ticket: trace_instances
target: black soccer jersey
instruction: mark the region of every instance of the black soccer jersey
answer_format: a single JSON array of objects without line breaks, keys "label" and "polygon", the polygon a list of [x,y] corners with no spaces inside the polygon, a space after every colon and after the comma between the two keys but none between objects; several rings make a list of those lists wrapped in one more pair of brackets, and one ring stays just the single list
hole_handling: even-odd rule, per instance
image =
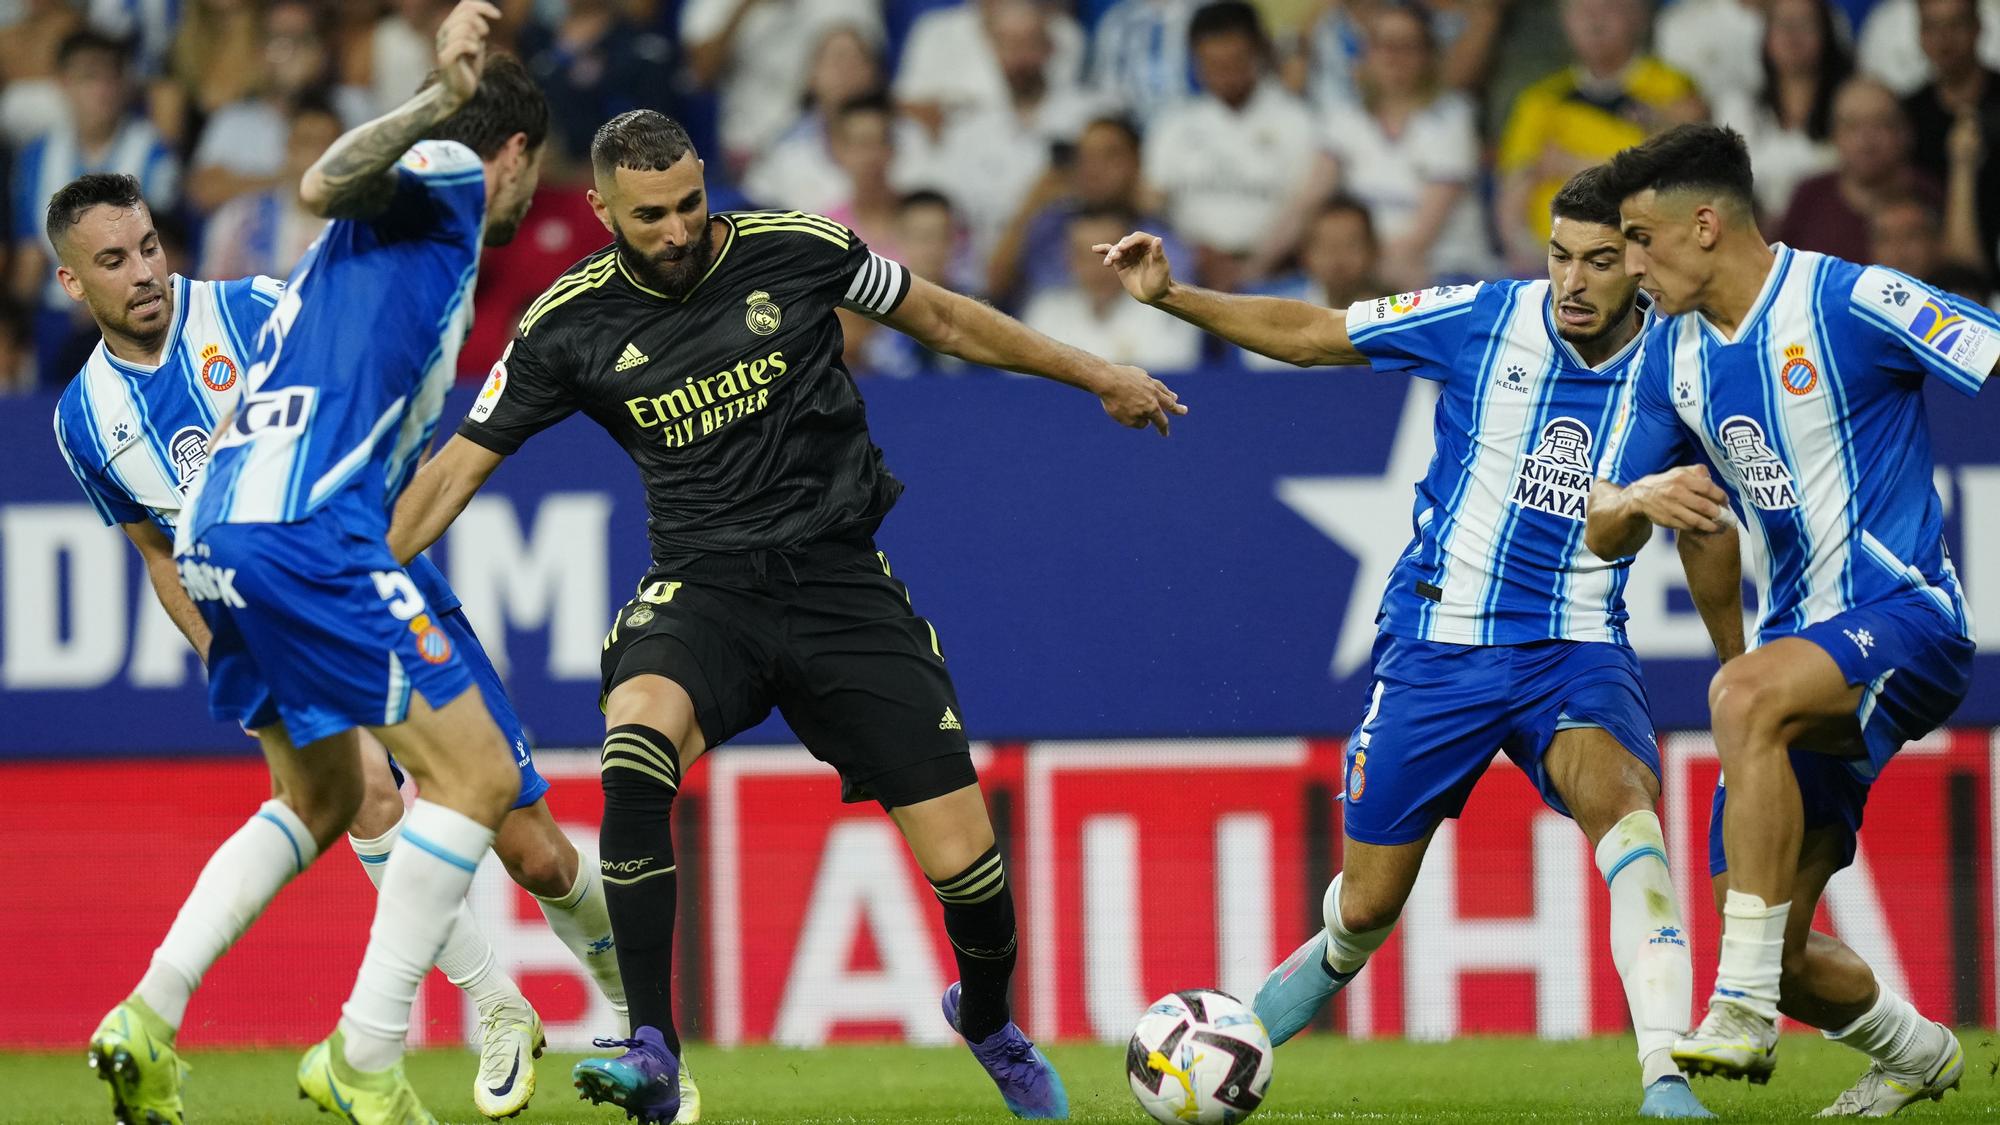
[{"label": "black soccer jersey", "polygon": [[580,410],[608,430],[639,466],[647,495],[651,544],[656,565],[711,552],[792,549],[842,534],[871,534],[902,491],[868,433],[862,399],[841,358],[843,338],[834,310],[843,306],[871,316],[889,315],[909,292],[911,276],[902,265],[872,253],[852,231],[832,220],[797,212],[739,212],[717,214],[724,227],[712,268],[685,299],[672,299],[639,283],[608,246],[562,275],[524,314],[513,340],[458,432],[494,453],[510,454],[532,435]]}]

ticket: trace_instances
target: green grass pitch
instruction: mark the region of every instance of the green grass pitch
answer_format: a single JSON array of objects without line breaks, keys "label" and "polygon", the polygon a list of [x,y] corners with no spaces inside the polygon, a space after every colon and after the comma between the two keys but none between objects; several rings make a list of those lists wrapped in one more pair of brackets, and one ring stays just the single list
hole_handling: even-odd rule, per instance
[{"label": "green grass pitch", "polygon": [[[1434,1045],[1308,1038],[1280,1049],[1274,1086],[1255,1122],[1556,1122],[1632,1120],[1639,1090],[1630,1040],[1614,1038],[1555,1044],[1516,1039],[1477,1039]],[[1013,1120],[964,1050],[861,1046],[798,1050],[763,1047],[721,1051],[696,1044],[690,1053],[704,1090],[706,1123],[998,1123]],[[188,1099],[190,1125],[330,1121],[296,1100],[291,1078],[296,1051],[193,1054]],[[1703,1080],[1695,1088],[1726,1122],[1796,1121],[1809,1117],[1860,1074],[1859,1055],[1811,1036],[1792,1036],[1781,1047],[1779,1071],[1768,1088]],[[79,1050],[60,1054],[0,1054],[0,1123],[108,1123],[108,1101]],[[1048,1052],[1066,1078],[1076,1121],[1146,1122],[1126,1090],[1121,1048],[1058,1045]],[[1964,1086],[1941,1103],[1914,1106],[1901,1119],[1912,1122],[2000,1121],[2000,1035],[1962,1033],[1968,1056]],[[468,1093],[474,1059],[469,1053],[431,1051],[411,1056],[412,1079],[444,1122],[479,1122]],[[538,1094],[520,1123],[622,1122],[621,1114],[577,1101],[566,1077],[575,1056],[549,1056],[541,1062]]]}]

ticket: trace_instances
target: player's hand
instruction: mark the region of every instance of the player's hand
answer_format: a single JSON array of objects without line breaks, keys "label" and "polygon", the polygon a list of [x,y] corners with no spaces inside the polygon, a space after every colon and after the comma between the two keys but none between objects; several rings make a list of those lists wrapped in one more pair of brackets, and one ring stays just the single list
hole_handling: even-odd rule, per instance
[{"label": "player's hand", "polygon": [[460,0],[440,26],[436,36],[437,60],[440,82],[456,101],[462,105],[474,96],[485,61],[490,25],[502,18],[501,10],[487,0]]},{"label": "player's hand", "polygon": [[1104,264],[1115,270],[1129,294],[1143,303],[1153,305],[1165,297],[1172,282],[1170,267],[1161,238],[1144,232],[1133,232],[1114,244],[1096,244],[1092,251],[1104,255]]},{"label": "player's hand", "polygon": [[1705,465],[1689,465],[1644,477],[1631,485],[1628,491],[1631,500],[1648,519],[1656,525],[1682,530],[1713,533],[1723,529],[1728,496],[1711,478]]},{"label": "player's hand", "polygon": [[1189,410],[1168,387],[1139,368],[1126,365],[1107,365],[1106,374],[1097,392],[1106,412],[1121,425],[1141,430],[1150,425],[1164,436],[1170,432],[1170,416],[1185,415]]}]

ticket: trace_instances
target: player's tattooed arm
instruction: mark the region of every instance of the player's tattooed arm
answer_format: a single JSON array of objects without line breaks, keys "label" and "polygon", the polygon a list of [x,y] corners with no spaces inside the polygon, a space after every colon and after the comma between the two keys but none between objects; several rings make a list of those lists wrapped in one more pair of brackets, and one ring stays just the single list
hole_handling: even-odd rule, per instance
[{"label": "player's tattooed arm", "polygon": [[504,458],[460,435],[455,435],[419,468],[396,505],[386,542],[399,563],[406,564],[437,541]]},{"label": "player's tattooed arm", "polygon": [[473,97],[483,68],[489,24],[501,18],[500,10],[484,0],[461,0],[438,29],[437,76],[406,102],[386,114],[344,133],[305,174],[300,185],[301,204],[320,218],[367,218],[380,213],[393,197],[396,183],[393,167],[409,148]]},{"label": "player's tattooed arm", "polygon": [[1175,281],[1160,237],[1136,231],[1114,244],[1101,244],[1092,248],[1103,255],[1106,267],[1116,270],[1128,293],[1135,299],[1164,310],[1208,332],[1268,357],[1299,366],[1357,365],[1369,362],[1347,336],[1345,311],[1284,298],[1227,294]]},{"label": "player's tattooed arm", "polygon": [[1624,487],[1602,479],[1595,481],[1589,499],[1585,541],[1588,550],[1608,561],[1635,555],[1647,543],[1655,525],[1710,534],[1722,531],[1728,496],[1710,477],[1705,465],[1685,465],[1641,478]]},{"label": "player's tattooed arm", "polygon": [[1692,599],[1723,664],[1745,652],[1740,544],[1734,523],[1725,522],[1721,530],[1713,533],[1685,530],[1677,533],[1676,542]]},{"label": "player's tattooed arm", "polygon": [[205,664],[208,657],[211,634],[189,595],[181,584],[173,551],[173,542],[162,529],[148,519],[119,525],[142,558],[149,580],[162,607]]}]

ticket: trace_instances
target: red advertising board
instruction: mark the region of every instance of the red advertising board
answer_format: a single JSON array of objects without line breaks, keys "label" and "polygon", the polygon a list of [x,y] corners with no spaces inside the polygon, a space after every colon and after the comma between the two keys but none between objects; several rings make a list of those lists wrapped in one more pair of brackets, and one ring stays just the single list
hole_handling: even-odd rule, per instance
[{"label": "red advertising board", "polygon": [[[1023,942],[1016,1015],[1038,1038],[1122,1040],[1143,1006],[1161,992],[1198,985],[1252,993],[1267,967],[1313,930],[1325,881],[1338,866],[1338,741],[1300,740],[1008,744],[979,750],[981,770],[1013,874]],[[840,806],[833,774],[802,751],[728,749],[693,771],[681,805],[684,879],[678,992],[689,1029],[722,1042],[946,1039],[936,1003],[954,965],[928,885],[876,806]],[[73,1047],[138,975],[208,854],[269,792],[260,765],[239,759],[5,765],[0,771],[8,806],[0,863],[49,893],[0,899],[0,993],[9,999],[0,1047]],[[1605,942],[1606,897],[1586,841],[1500,759],[1460,820],[1441,828],[1396,935],[1337,1003],[1327,1025],[1351,1035],[1440,1039],[1489,1031],[1569,1037],[1623,1029],[1625,1006]],[[1947,1023],[1995,1021],[1995,735],[1967,730],[1909,746],[1872,795],[1859,861],[1832,884],[1819,922],[1860,951],[1889,984]],[[358,962],[374,900],[343,844],[288,889],[210,975],[190,1011],[189,1042],[210,1046],[310,1042],[332,1025]],[[561,1046],[613,1031],[609,1010],[542,921],[536,905],[489,860],[471,893],[475,913]],[[1666,740],[1664,791],[1670,851],[1694,945],[1698,997],[1710,986],[1718,932],[1707,875],[1707,811],[1718,767],[1705,737],[1679,734]],[[543,754],[557,817],[587,849],[594,843],[597,804],[593,754]],[[418,1042],[460,1042],[470,1029],[461,997],[433,973],[414,1022]]]}]

